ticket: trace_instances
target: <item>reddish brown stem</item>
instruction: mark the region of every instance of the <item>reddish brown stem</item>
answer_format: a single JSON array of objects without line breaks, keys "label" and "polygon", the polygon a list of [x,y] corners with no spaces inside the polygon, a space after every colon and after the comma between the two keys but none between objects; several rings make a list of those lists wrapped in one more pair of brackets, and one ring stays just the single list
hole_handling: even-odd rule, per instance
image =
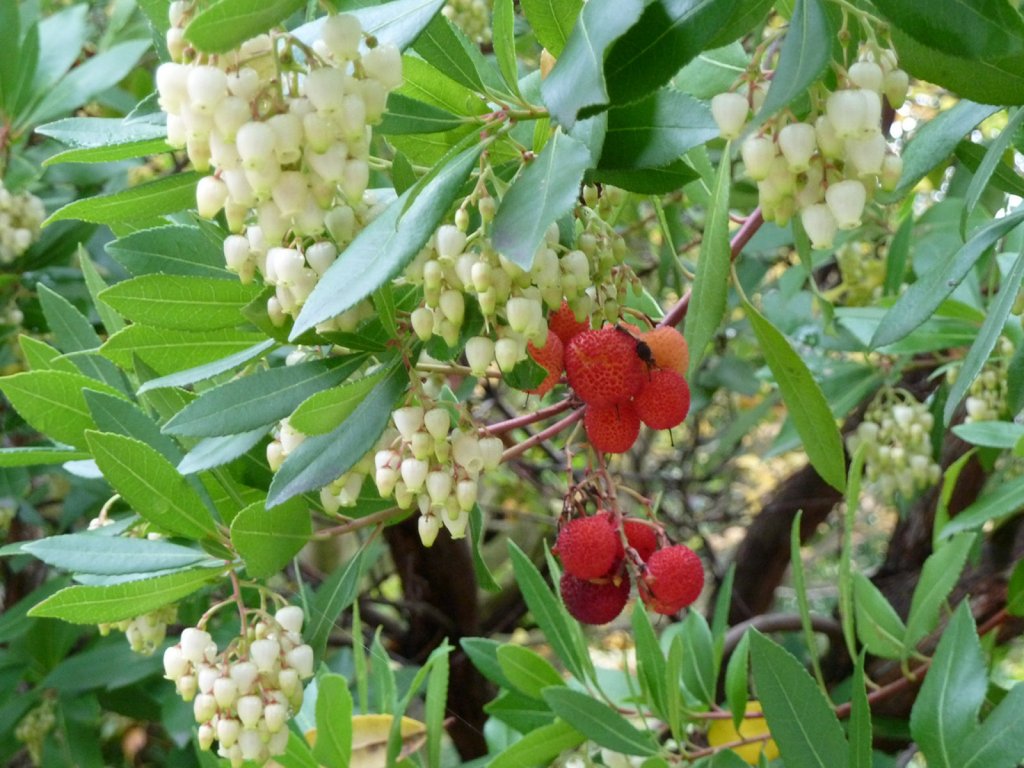
[{"label": "reddish brown stem", "polygon": [[504,462],[516,457],[547,439],[557,434],[581,419],[585,408],[578,408],[564,418],[520,443],[506,450],[503,455],[502,460]]},{"label": "reddish brown stem", "polygon": [[530,413],[525,414],[483,427],[477,431],[482,435],[497,435],[538,422],[560,413],[571,407],[571,399],[567,398],[554,404]]}]

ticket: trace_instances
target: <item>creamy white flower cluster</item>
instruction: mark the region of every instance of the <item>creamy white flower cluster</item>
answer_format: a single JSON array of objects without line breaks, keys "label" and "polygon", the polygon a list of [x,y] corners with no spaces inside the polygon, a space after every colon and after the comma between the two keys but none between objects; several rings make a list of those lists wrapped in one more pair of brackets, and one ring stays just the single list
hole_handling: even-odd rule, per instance
[{"label": "creamy white flower cluster", "polygon": [[[966,412],[965,423],[998,420],[1007,409],[1008,385],[1008,368],[1015,349],[1013,343],[1005,337],[1001,337],[993,354],[968,389],[968,395],[964,403]],[[956,378],[957,369],[953,368],[947,377],[951,384]]]},{"label": "creamy white flower cluster", "polygon": [[198,728],[198,744],[204,751],[218,742],[217,754],[238,768],[248,759],[265,764],[274,756],[285,753],[288,737],[287,721],[301,706],[303,695],[302,681],[312,676],[314,659],[311,647],[302,641],[303,612],[298,606],[286,606],[257,622],[245,637],[237,639],[221,653],[209,633],[191,626],[183,631],[179,643],[168,648],[163,657],[166,678],[175,682],[178,693],[186,701],[191,701]]},{"label": "creamy white flower cluster", "polygon": [[357,17],[337,14],[324,19],[319,39],[308,47],[286,34],[257,36],[226,55],[202,56],[187,47],[182,32],[192,13],[192,3],[172,2],[167,44],[175,60],[157,68],[157,85],[161,106],[167,114],[168,143],[185,149],[196,170],[213,172],[197,185],[197,208],[201,216],[212,217],[223,211],[233,236],[224,241],[226,264],[246,282],[258,273],[278,291],[268,302],[268,312],[276,324],[297,313],[327,267],[379,209],[375,197],[367,197],[371,127],[384,113],[388,93],[402,83],[401,52],[387,44],[362,49],[364,35]]},{"label": "creamy white flower cluster", "polygon": [[442,14],[458,27],[476,44],[489,44],[492,39],[491,17],[493,0],[448,0],[442,8]]},{"label": "creamy white flower cluster", "polygon": [[[825,108],[815,108],[805,122],[795,122],[783,112],[745,139],[740,149],[747,175],[757,182],[763,218],[783,226],[798,212],[814,249],[831,248],[837,232],[860,226],[865,205],[877,188],[894,189],[902,172],[902,160],[888,143],[881,131],[883,98],[896,110],[904,103],[910,83],[907,73],[898,68],[895,53],[889,49],[865,47],[858,61],[841,76],[839,88],[821,100]],[[710,106],[723,138],[740,138],[752,110],[759,110],[765,91],[757,87],[746,94],[732,92],[716,95]]]},{"label": "creamy white flower cluster", "polygon": [[147,656],[152,655],[164,641],[168,624],[175,622],[177,618],[177,610],[175,605],[169,605],[143,615],[111,624],[98,624],[101,636],[109,633],[112,628],[124,633],[132,651]]},{"label": "creamy white flower cluster", "polygon": [[20,256],[38,239],[41,225],[46,216],[42,200],[27,191],[12,195],[0,180],[0,265],[10,263]]}]

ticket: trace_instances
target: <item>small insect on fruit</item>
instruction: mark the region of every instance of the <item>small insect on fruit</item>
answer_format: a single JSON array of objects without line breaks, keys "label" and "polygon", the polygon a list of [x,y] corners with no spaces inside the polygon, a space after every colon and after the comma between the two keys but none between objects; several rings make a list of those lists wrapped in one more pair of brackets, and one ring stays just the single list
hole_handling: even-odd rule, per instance
[{"label": "small insect on fruit", "polygon": [[617,331],[627,336],[635,342],[636,354],[647,367],[649,369],[655,368],[655,361],[653,353],[649,345],[620,323],[616,323],[614,327]]}]

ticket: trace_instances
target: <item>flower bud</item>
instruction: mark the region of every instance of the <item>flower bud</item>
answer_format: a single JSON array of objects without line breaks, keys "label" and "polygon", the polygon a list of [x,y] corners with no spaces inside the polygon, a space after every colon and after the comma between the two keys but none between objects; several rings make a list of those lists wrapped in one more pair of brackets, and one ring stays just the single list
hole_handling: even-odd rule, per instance
[{"label": "flower bud", "polygon": [[456,487],[456,498],[459,505],[460,509],[467,512],[472,509],[476,502],[478,493],[478,485],[475,480],[467,479],[459,481]]},{"label": "flower bud", "polygon": [[814,249],[827,249],[832,247],[837,230],[836,220],[829,206],[823,203],[817,203],[804,208],[801,212],[801,221]]},{"label": "flower bud", "polygon": [[183,658],[195,665],[201,664],[205,659],[205,651],[207,647],[212,641],[212,636],[207,632],[193,627],[189,627],[183,630],[180,641],[181,651]]},{"label": "flower bud", "polygon": [[468,339],[465,348],[465,352],[468,364],[473,374],[479,376],[483,375],[490,364],[494,361],[495,349],[495,342],[487,336],[476,336]]},{"label": "flower bud", "polygon": [[721,136],[726,139],[734,139],[739,137],[746,122],[749,111],[749,106],[746,97],[738,93],[732,92],[718,94],[712,98],[711,103],[712,115],[719,129]]},{"label": "flower bud", "polygon": [[[464,318],[465,308],[465,303],[463,293],[454,289],[450,289],[442,292],[440,297],[439,304],[441,311],[451,324],[457,328],[461,326]],[[449,346],[454,346],[450,341]]]},{"label": "flower bud", "polygon": [[829,186],[826,192],[826,201],[835,218],[838,228],[842,230],[855,228],[860,225],[862,215],[866,200],[866,189],[861,182],[854,180],[845,180]]},{"label": "flower bud", "polygon": [[418,338],[422,341],[428,341],[433,335],[434,316],[432,309],[425,307],[420,307],[413,311],[410,318],[413,329]]},{"label": "flower bud", "polygon": [[426,488],[432,504],[437,505],[443,504],[447,499],[451,493],[452,485],[452,477],[449,472],[436,470],[428,473],[426,481]]},{"label": "flower bud", "polygon": [[438,517],[432,513],[425,515],[421,515],[418,520],[418,530],[421,541],[424,547],[430,547],[436,539],[439,532],[441,523]]},{"label": "flower bud", "polygon": [[340,61],[354,60],[358,55],[359,46],[362,36],[361,25],[357,17],[349,14],[337,14],[328,17],[324,20],[321,35],[334,57]]},{"label": "flower bud", "polygon": [[391,414],[395,425],[402,437],[408,440],[423,427],[424,409],[420,406],[407,406],[396,410]]},{"label": "flower bud", "polygon": [[483,469],[491,470],[496,468],[500,465],[504,451],[504,445],[501,439],[493,436],[480,438],[479,443],[479,447],[483,464]]},{"label": "flower bud", "polygon": [[400,52],[393,44],[383,44],[369,51],[362,57],[362,64],[368,76],[380,82],[386,88],[390,90],[396,88],[402,84],[402,65]]},{"label": "flower bud", "polygon": [[164,651],[163,660],[165,673],[165,677],[170,680],[176,681],[186,674],[190,667],[189,661],[185,659],[179,646],[170,646]]},{"label": "flower bud", "polygon": [[289,667],[297,672],[300,678],[307,678],[312,676],[313,672],[313,652],[311,647],[306,644],[302,644],[291,649],[286,655],[285,661]]},{"label": "flower bud", "polygon": [[193,712],[196,723],[206,723],[217,713],[217,703],[213,695],[206,693],[199,693],[195,698],[193,702]]},{"label": "flower bud", "polygon": [[401,466],[401,473],[402,479],[406,487],[410,492],[417,493],[423,486],[429,470],[429,466],[427,462],[423,460],[410,457],[403,460]]},{"label": "flower bud", "polygon": [[436,247],[439,257],[453,260],[463,253],[466,245],[467,238],[464,232],[460,231],[457,227],[450,225],[443,225],[437,231],[435,237]]},{"label": "flower bud", "polygon": [[250,647],[250,656],[257,669],[261,672],[268,672],[274,670],[278,665],[280,650],[278,642],[271,638],[262,638],[253,642]]},{"label": "flower bud", "polygon": [[808,123],[793,123],[783,127],[779,134],[779,146],[791,172],[795,174],[804,172],[808,169],[811,157],[816,148],[815,128]]},{"label": "flower bud", "polygon": [[748,176],[755,181],[760,181],[766,178],[771,168],[771,164],[776,154],[776,148],[772,140],[765,136],[751,136],[742,143],[741,154]]},{"label": "flower bud", "polygon": [[278,609],[275,614],[275,618],[282,628],[289,632],[300,633],[304,622],[304,613],[302,607],[289,605]]},{"label": "flower bud", "polygon": [[886,98],[890,105],[895,109],[900,108],[906,99],[909,88],[909,77],[907,73],[900,69],[894,69],[887,74],[884,79],[883,89]]},{"label": "flower bud", "polygon": [[499,367],[503,371],[510,371],[522,357],[522,343],[516,339],[507,337],[498,340],[495,344],[495,358]]},{"label": "flower bud", "polygon": [[848,71],[848,75],[851,83],[858,88],[873,91],[877,93],[881,93],[883,89],[883,72],[881,67],[876,63],[872,61],[859,61],[852,65]]}]

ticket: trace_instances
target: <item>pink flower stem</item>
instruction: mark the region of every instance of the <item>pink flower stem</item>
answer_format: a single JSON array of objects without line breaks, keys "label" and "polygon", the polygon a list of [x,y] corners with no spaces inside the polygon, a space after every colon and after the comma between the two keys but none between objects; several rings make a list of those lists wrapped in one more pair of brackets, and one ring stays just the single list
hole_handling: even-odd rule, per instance
[{"label": "pink flower stem", "polygon": [[478,430],[479,435],[497,435],[538,422],[560,413],[571,407],[571,400],[567,398],[562,401],[530,413],[525,414],[483,427]]},{"label": "pink flower stem", "polygon": [[581,419],[585,409],[581,406],[562,419],[520,443],[508,449],[503,453],[502,461],[506,462],[518,456],[547,439],[557,434]]}]

